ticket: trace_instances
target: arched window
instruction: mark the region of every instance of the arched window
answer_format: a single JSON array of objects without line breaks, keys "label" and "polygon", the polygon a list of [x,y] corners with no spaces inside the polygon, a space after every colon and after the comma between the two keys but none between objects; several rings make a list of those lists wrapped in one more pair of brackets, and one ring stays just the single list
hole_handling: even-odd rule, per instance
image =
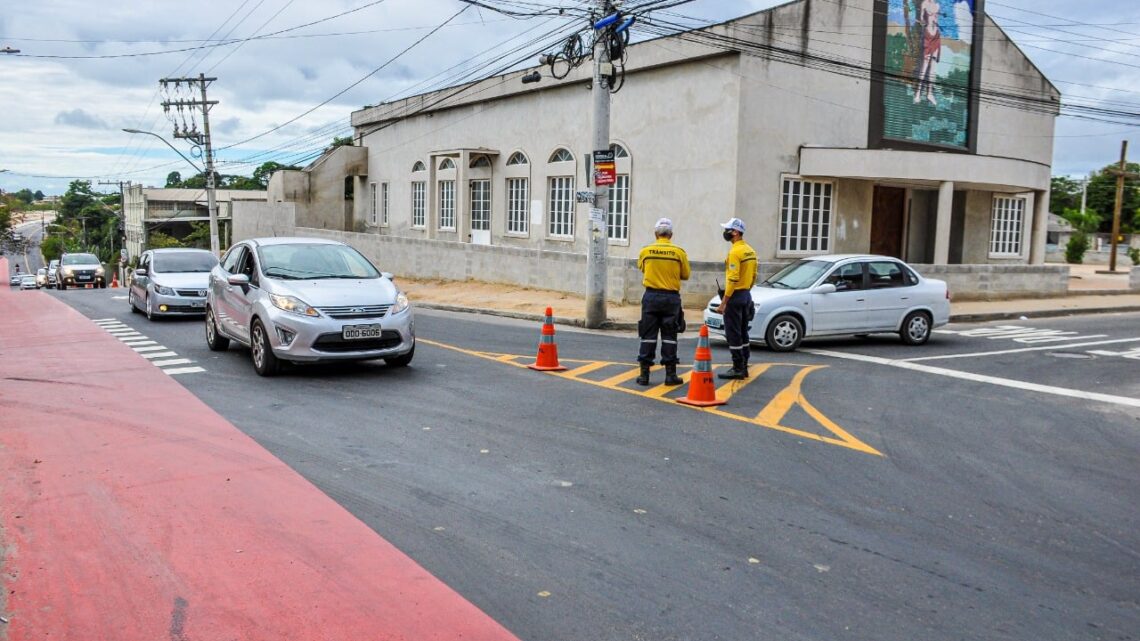
[{"label": "arched window", "polygon": [[491,168],[491,163],[488,157],[484,155],[479,155],[472,158],[469,165],[470,168]]},{"label": "arched window", "polygon": [[572,162],[574,159],[573,155],[566,148],[558,148],[551,156],[548,162],[552,163],[561,162]]},{"label": "arched window", "polygon": [[610,149],[615,153],[615,159],[628,158],[630,157],[626,149],[620,144],[615,143],[610,145]]},{"label": "arched window", "polygon": [[525,165],[529,163],[527,156],[520,151],[518,152],[514,152],[509,158],[506,164],[509,166],[520,165]]},{"label": "arched window", "polygon": [[420,172],[426,170],[426,165],[421,161],[416,161],[412,168],[412,172]]},{"label": "arched window", "polygon": [[446,158],[440,162],[439,167],[440,170],[448,170],[457,168],[454,162],[451,158]]}]

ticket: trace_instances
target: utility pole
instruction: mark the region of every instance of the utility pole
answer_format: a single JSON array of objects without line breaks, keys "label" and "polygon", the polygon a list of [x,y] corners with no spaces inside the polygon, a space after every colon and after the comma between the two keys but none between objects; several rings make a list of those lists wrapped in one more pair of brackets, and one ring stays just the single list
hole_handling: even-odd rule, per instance
[{"label": "utility pole", "polygon": [[[595,174],[594,185],[594,200],[589,219],[589,245],[587,259],[586,317],[585,322],[586,328],[599,328],[606,321],[607,254],[608,244],[607,223],[610,183],[598,180]],[[593,47],[594,67],[592,91],[593,105],[593,148],[595,156],[608,154],[610,149],[611,78],[613,74],[613,66],[610,57],[610,45],[615,19],[614,9],[608,0],[596,0],[599,19],[595,24],[595,37]]]},{"label": "utility pole", "polygon": [[1140,173],[1126,171],[1126,162],[1128,140],[1122,141],[1121,153],[1118,168],[1114,170],[1108,170],[1107,173],[1116,176],[1116,188],[1114,210],[1112,227],[1109,272],[1116,272],[1118,238],[1120,231],[1121,218],[1123,203],[1123,196],[1126,179],[1140,179]]},{"label": "utility pole", "polygon": [[196,122],[192,128],[187,128],[184,119],[182,129],[175,121],[174,137],[191,140],[196,145],[205,147],[206,164],[205,169],[210,228],[211,250],[217,257],[220,253],[220,248],[213,157],[208,115],[210,108],[219,102],[207,100],[207,86],[218,78],[207,78],[202,73],[196,78],[163,78],[159,83],[166,89],[172,82],[175,87],[196,85],[200,90],[201,99],[180,99],[163,101],[162,106],[169,112],[170,107],[175,107],[180,111],[185,107],[201,109],[203,124],[203,132],[198,132]]}]

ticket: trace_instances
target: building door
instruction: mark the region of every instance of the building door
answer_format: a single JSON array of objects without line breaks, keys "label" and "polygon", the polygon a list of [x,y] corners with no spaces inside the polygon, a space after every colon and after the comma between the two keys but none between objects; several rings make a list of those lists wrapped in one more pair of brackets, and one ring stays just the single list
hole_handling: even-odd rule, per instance
[{"label": "building door", "polygon": [[903,258],[903,239],[906,205],[906,190],[902,188],[888,187],[876,185],[874,189],[870,244],[870,253],[899,258]]}]

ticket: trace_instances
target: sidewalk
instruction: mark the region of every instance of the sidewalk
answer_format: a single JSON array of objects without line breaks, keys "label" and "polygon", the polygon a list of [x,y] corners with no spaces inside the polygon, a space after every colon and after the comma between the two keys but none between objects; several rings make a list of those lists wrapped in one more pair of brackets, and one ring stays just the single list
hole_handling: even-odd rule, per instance
[{"label": "sidewalk", "polygon": [[[585,298],[579,295],[492,283],[421,280],[400,277],[396,279],[416,306],[423,308],[486,314],[541,322],[546,307],[552,307],[557,324],[585,326]],[[1118,266],[1119,274],[1097,274],[1106,267],[1091,265],[1072,265],[1069,296],[1050,298],[951,302],[952,322],[980,322],[1024,317],[1037,318],[1092,313],[1140,312],[1140,291],[1128,291],[1128,267]],[[608,303],[605,329],[635,330],[640,314],[640,305]],[[690,326],[702,319],[703,307],[686,307],[685,314]]]}]

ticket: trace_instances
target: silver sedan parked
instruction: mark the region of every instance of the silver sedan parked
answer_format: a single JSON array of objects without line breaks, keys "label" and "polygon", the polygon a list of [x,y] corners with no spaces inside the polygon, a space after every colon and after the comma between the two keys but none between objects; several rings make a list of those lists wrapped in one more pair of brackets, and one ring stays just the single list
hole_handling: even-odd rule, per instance
[{"label": "silver sedan parked", "polygon": [[[795,350],[806,337],[898,333],[905,344],[915,345],[926,343],[934,328],[949,323],[950,294],[945,281],[924,278],[899,259],[874,255],[822,255],[795,261],[751,289],[755,313],[750,330],[751,342],[763,341],[771,350],[782,352]],[[703,314],[711,334],[724,338],[723,317],[715,312],[720,303],[720,297],[713,297]]]},{"label": "silver sedan parked", "polygon": [[212,351],[226,350],[231,340],[249,347],[255,372],[263,376],[276,374],[282,362],[383,359],[392,366],[406,366],[412,361],[415,344],[413,311],[406,295],[397,288],[389,275],[380,273],[362,254],[342,242],[308,238],[261,238],[235,243],[211,273],[206,304],[206,340]]},{"label": "silver sedan parked", "polygon": [[140,257],[138,266],[128,279],[128,302],[133,313],[143,311],[151,321],[160,316],[172,316],[201,315],[205,313],[207,288],[211,271],[219,262],[209,250],[182,248],[165,248],[145,251]]}]

